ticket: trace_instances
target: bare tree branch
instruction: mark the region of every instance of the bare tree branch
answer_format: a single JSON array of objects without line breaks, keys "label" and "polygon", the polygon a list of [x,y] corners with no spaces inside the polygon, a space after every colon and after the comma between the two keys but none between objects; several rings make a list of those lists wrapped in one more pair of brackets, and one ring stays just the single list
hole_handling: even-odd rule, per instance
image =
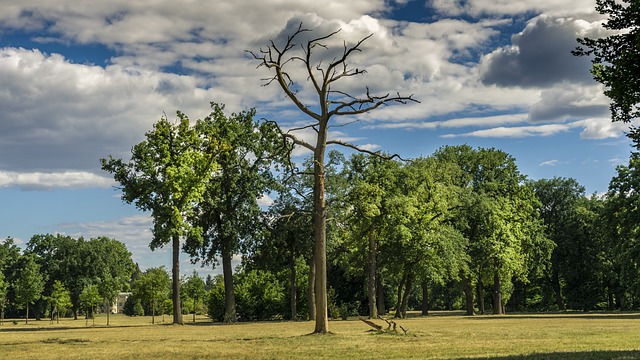
[{"label": "bare tree branch", "polygon": [[396,158],[402,161],[409,161],[403,158],[398,154],[394,154],[389,156],[383,154],[379,151],[373,151],[361,148],[356,145],[352,144],[339,140],[327,140],[327,145],[333,144],[334,145],[339,145],[356,150],[356,151],[376,156],[382,159],[389,160]]}]

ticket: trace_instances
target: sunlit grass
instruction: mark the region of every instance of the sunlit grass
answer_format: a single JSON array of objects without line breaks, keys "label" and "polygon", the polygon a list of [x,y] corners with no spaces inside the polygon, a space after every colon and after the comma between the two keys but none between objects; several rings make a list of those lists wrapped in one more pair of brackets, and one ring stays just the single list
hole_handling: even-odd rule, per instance
[{"label": "sunlit grass", "polygon": [[194,325],[189,317],[185,317],[186,326],[169,325],[171,318],[167,316],[164,324],[161,317],[156,317],[156,324],[152,326],[150,317],[111,316],[111,325],[107,327],[105,317],[96,318],[96,326],[85,326],[85,320],[61,319],[59,324],[46,321],[32,321],[27,325],[20,321],[16,326],[10,320],[0,327],[0,359],[108,359],[188,359],[211,358],[263,359],[316,358],[334,359],[353,358],[382,359],[431,358],[475,358],[564,359],[640,359],[640,314],[633,313],[613,314],[570,314],[483,316],[467,317],[440,313],[429,317],[413,317],[397,322],[409,330],[408,334],[389,335],[372,332],[370,327],[356,319],[330,322],[331,335],[308,335],[313,329],[312,322],[278,322],[244,323],[232,325],[213,324],[201,316]]}]

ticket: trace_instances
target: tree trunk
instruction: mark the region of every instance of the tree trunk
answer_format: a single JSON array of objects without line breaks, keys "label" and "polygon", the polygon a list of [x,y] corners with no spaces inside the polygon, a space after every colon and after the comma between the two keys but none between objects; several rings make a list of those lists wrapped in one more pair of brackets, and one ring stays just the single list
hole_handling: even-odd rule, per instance
[{"label": "tree trunk", "polygon": [[403,273],[403,276],[398,286],[396,304],[396,312],[394,316],[394,318],[400,318],[401,316],[401,307],[403,291],[404,286],[407,280],[407,274],[406,269]]},{"label": "tree trunk", "polygon": [[315,304],[315,272],[316,274],[315,267],[315,257],[313,254],[313,250],[309,265],[308,285],[307,292],[307,296],[309,316],[309,320],[311,321],[315,320],[316,309]]},{"label": "tree trunk", "polygon": [[369,317],[372,319],[376,319],[378,315],[376,300],[376,278],[377,266],[376,262],[377,244],[375,231],[373,228],[369,233],[369,255],[368,288],[369,312]]},{"label": "tree trunk", "polygon": [[180,251],[180,240],[178,235],[174,235],[172,241],[172,287],[173,295],[172,293],[173,309],[173,324],[178,324],[182,325],[183,323],[181,307],[180,288],[180,263],[179,259]]},{"label": "tree trunk", "polygon": [[422,287],[422,315],[429,315],[429,300],[428,283],[427,281],[423,281],[421,285]]},{"label": "tree trunk", "polygon": [[153,299],[151,304],[152,314],[152,324],[155,324],[155,299]]},{"label": "tree trunk", "polygon": [[106,308],[107,321],[106,325],[109,326],[110,324],[110,319],[111,307],[107,305]]},{"label": "tree trunk", "polygon": [[407,280],[405,286],[404,293],[402,299],[400,310],[401,316],[401,318],[406,318],[406,314],[408,306],[408,301],[411,294],[413,284],[414,276],[413,271],[410,271],[407,277]]},{"label": "tree trunk", "polygon": [[29,312],[29,303],[27,303],[26,306],[26,311],[25,324],[28,324]]},{"label": "tree trunk", "polygon": [[465,296],[466,311],[465,315],[471,316],[474,315],[473,291],[470,275],[464,273],[461,278],[462,280],[462,284]]},{"label": "tree trunk", "polygon": [[553,266],[551,282],[556,298],[556,303],[559,309],[559,310],[563,311],[567,310],[563,300],[560,283],[558,270]]},{"label": "tree trunk", "polygon": [[325,164],[324,160],[326,145],[327,123],[329,119],[321,119],[319,126],[317,140],[314,155],[314,215],[313,224],[314,228],[315,256],[316,279],[315,280],[315,293],[316,313],[314,333],[329,333],[328,320],[327,295],[326,241],[326,218],[325,195]]},{"label": "tree trunk", "polygon": [[235,297],[233,285],[232,260],[231,252],[229,248],[229,241],[225,239],[224,241],[222,253],[224,286],[225,292],[225,308],[224,323],[233,323],[237,322],[236,309]]},{"label": "tree trunk", "polygon": [[480,275],[478,275],[478,279],[476,287],[476,294],[478,306],[478,313],[484,315],[485,313],[484,299],[483,286],[482,281]]},{"label": "tree trunk", "polygon": [[290,255],[290,296],[291,318],[293,321],[297,320],[297,284],[296,279],[297,275],[296,272],[296,268],[295,253],[292,251]]},{"label": "tree trunk", "polygon": [[384,287],[382,283],[381,275],[377,274],[376,282],[377,302],[376,300],[378,311],[378,315],[386,315],[385,300],[384,291]]},{"label": "tree trunk", "polygon": [[500,276],[498,270],[494,271],[493,295],[493,314],[500,315],[504,314],[503,309],[502,299],[501,286],[501,281]]}]

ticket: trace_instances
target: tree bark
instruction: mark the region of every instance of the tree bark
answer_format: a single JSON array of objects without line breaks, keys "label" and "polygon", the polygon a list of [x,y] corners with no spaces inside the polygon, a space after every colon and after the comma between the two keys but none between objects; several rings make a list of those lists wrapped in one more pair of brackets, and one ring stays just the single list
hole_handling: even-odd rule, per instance
[{"label": "tree bark", "polygon": [[291,251],[290,258],[290,296],[291,318],[293,321],[297,320],[297,298],[296,267],[295,254]]},{"label": "tree bark", "polygon": [[[326,145],[326,139],[328,118],[323,118],[320,122],[318,132],[317,141],[314,154],[314,219],[313,223],[314,229],[315,251],[315,266],[316,270],[315,289],[316,316],[314,333],[329,333],[328,320],[327,295],[326,241],[326,217],[325,194],[325,164],[324,160]],[[323,109],[329,105],[322,103],[323,113],[326,113],[327,109]],[[322,99],[326,99],[326,94],[322,94]]]},{"label": "tree bark", "polygon": [[411,294],[411,292],[413,285],[414,276],[413,271],[409,271],[409,272],[405,286],[404,293],[402,297],[402,301],[400,310],[401,316],[401,318],[406,318],[406,314],[408,306],[408,301]]},{"label": "tree bark", "polygon": [[25,324],[28,324],[29,312],[29,304],[27,301],[26,308],[26,313],[25,320]]},{"label": "tree bark", "polygon": [[368,283],[369,316],[372,319],[377,319],[378,315],[376,300],[376,280],[377,266],[376,262],[377,244],[375,231],[373,228],[369,233],[369,260]]},{"label": "tree bark", "polygon": [[407,273],[405,270],[398,286],[396,304],[396,312],[394,316],[394,318],[400,318],[401,316],[401,309],[403,290],[405,284],[407,280]]},{"label": "tree bark", "polygon": [[485,308],[484,301],[483,286],[482,281],[480,275],[478,275],[478,279],[476,287],[476,294],[478,306],[478,313],[484,315],[485,313]]},{"label": "tree bark", "polygon": [[422,287],[422,315],[429,315],[429,298],[428,283],[427,281],[423,281],[421,285]]},{"label": "tree bark", "polygon": [[180,249],[180,243],[179,236],[174,235],[172,241],[172,287],[173,295],[172,293],[173,307],[173,324],[183,324],[181,307],[180,296],[180,263],[179,259]]},{"label": "tree bark", "polygon": [[315,256],[313,255],[314,251],[312,251],[312,255],[310,259],[308,280],[307,297],[308,304],[309,318],[310,321],[314,321],[316,312],[315,301],[315,278],[316,274],[315,267]]},{"label": "tree bark", "polygon": [[381,275],[377,274],[376,280],[377,302],[376,300],[378,311],[378,315],[386,315],[385,298],[384,291],[384,287],[382,283]]},{"label": "tree bark", "polygon": [[235,297],[233,285],[232,260],[231,252],[229,248],[229,240],[224,240],[222,253],[223,267],[223,274],[225,293],[225,308],[224,323],[233,323],[237,322],[236,311]]},{"label": "tree bark", "polygon": [[563,300],[560,283],[559,278],[559,273],[555,266],[553,266],[551,281],[552,285],[556,298],[556,303],[559,309],[559,310],[563,311],[567,310]]},{"label": "tree bark", "polygon": [[503,309],[502,300],[501,285],[501,281],[500,276],[498,270],[494,271],[493,295],[493,314],[500,315],[504,314]]},{"label": "tree bark", "polygon": [[471,316],[474,315],[473,291],[470,275],[465,274],[461,276],[462,284],[465,296],[466,311],[465,315]]}]

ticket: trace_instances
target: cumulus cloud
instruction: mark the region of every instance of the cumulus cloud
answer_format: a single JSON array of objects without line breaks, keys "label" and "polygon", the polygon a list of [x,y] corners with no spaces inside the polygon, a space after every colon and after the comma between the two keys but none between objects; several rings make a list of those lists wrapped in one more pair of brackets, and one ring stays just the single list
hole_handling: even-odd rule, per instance
[{"label": "cumulus cloud", "polygon": [[171,253],[168,249],[164,248],[158,249],[153,253],[149,248],[149,244],[153,237],[151,230],[153,223],[152,217],[146,214],[141,214],[112,220],[59,224],[58,228],[60,232],[73,237],[95,238],[100,236],[104,236],[115,239],[124,243],[132,254],[133,262],[138,262],[155,257],[162,257],[162,254]]},{"label": "cumulus cloud", "polygon": [[590,65],[589,59],[584,57],[579,58],[572,55],[571,51],[578,45],[576,39],[584,22],[577,23],[575,19],[560,19],[541,16],[529,22],[522,32],[512,37],[512,45],[500,48],[485,56],[482,61],[481,70],[482,81],[486,84],[502,86],[545,87],[564,82],[572,82],[587,83],[592,81],[589,73]]}]

